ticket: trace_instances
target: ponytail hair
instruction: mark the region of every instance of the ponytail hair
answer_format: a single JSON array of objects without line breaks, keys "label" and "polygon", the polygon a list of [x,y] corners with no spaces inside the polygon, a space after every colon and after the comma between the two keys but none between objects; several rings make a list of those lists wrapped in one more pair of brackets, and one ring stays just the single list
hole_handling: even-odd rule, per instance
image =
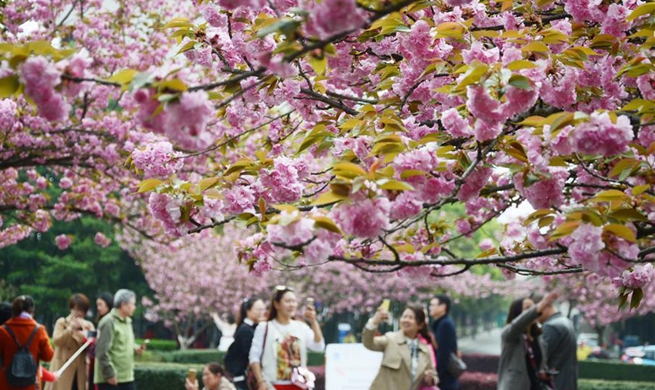
[{"label": "ponytail hair", "polygon": [[244,298],[241,303],[238,315],[236,324],[237,330],[247,317],[247,312],[251,310],[255,303],[260,300],[260,298],[253,296],[254,297]]},{"label": "ponytail hair", "polygon": [[35,306],[33,299],[28,295],[21,295],[13,300],[12,307],[12,317],[19,317],[22,312],[26,312],[32,315],[34,314]]}]

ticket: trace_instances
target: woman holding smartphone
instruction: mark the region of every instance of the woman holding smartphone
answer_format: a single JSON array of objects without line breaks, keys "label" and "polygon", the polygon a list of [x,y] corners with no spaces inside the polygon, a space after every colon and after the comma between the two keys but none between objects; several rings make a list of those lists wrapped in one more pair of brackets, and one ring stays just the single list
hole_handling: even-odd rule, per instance
[{"label": "woman holding smartphone", "polygon": [[309,325],[305,322],[293,320],[298,306],[296,294],[291,288],[284,286],[277,286],[272,299],[267,322],[261,323],[256,328],[249,356],[251,368],[257,383],[255,390],[296,390],[301,388],[296,383],[307,381],[311,382],[310,374],[306,371],[307,361],[307,350],[322,351],[325,347],[325,342],[316,317],[316,311],[313,305],[307,305],[304,316]]},{"label": "woman holding smartphone", "polygon": [[228,373],[232,376],[232,380],[237,390],[248,390],[246,379],[246,370],[249,364],[249,353],[257,324],[267,319],[264,317],[265,309],[265,303],[259,298],[252,297],[250,298],[245,298],[241,304],[239,315],[237,321],[237,329],[234,336],[234,341],[230,346],[225,357],[225,366]]},{"label": "woman holding smartphone", "polygon": [[400,320],[400,331],[387,333],[382,336],[375,336],[378,325],[388,319],[388,312],[382,305],[376,313],[368,322],[363,330],[362,339],[364,345],[367,349],[383,353],[382,365],[370,388],[372,390],[390,390],[407,389],[416,390],[426,388],[434,388],[438,382],[433,356],[434,341],[427,326],[425,309],[419,305],[410,304],[404,311]]}]

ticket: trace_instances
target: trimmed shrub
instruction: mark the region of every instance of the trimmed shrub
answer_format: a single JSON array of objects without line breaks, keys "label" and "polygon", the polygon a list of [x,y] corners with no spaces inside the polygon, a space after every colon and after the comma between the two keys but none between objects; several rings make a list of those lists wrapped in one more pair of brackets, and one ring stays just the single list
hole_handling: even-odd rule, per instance
[{"label": "trimmed shrub", "polygon": [[[199,389],[203,387],[202,382],[202,374],[203,365],[193,364],[161,363],[136,363],[135,368],[135,381],[138,389],[175,390],[184,390],[184,385],[188,369],[193,368],[198,370]],[[315,390],[325,390],[325,367],[308,367],[316,376],[316,385]]]},{"label": "trimmed shrub", "polygon": [[[151,339],[146,349],[153,351],[175,351],[179,349],[178,343],[174,340]],[[144,339],[135,339],[135,343],[138,345],[143,343]]]},{"label": "trimmed shrub", "polygon": [[[155,351],[151,354],[145,356],[141,361],[148,362],[162,362],[195,364],[203,364],[214,361],[215,362],[223,363],[225,352],[218,351],[217,349],[190,349],[192,350],[166,352],[160,351]],[[308,366],[323,366],[325,363],[325,357],[324,353],[308,351]]]},{"label": "trimmed shrub", "polygon": [[641,382],[619,381],[612,381],[592,380],[584,379],[579,381],[578,386],[578,390],[655,390],[655,383]]},{"label": "trimmed shrub", "polygon": [[194,368],[198,370],[198,374],[199,388],[202,388],[202,372],[203,366],[195,364],[193,365],[153,363],[135,363],[135,381],[139,389],[175,390],[184,390],[185,379],[189,368]]}]

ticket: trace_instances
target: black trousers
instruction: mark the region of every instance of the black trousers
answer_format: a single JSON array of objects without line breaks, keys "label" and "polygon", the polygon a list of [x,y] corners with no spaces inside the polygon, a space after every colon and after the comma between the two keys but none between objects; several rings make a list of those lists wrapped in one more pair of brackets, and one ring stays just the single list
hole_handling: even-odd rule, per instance
[{"label": "black trousers", "polygon": [[123,383],[120,383],[116,386],[111,385],[107,383],[99,384],[97,384],[98,388],[98,390],[136,390],[136,387],[135,382],[127,382]]}]

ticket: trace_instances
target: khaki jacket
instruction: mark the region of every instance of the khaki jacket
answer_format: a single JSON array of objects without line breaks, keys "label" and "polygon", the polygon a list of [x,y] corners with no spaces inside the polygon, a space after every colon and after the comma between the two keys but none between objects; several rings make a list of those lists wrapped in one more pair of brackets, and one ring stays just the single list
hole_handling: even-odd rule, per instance
[{"label": "khaki jacket", "polygon": [[365,327],[363,331],[362,340],[365,347],[370,350],[383,352],[383,358],[380,369],[370,388],[372,390],[418,390],[426,371],[430,370],[435,373],[428,345],[419,343],[419,354],[418,365],[416,373],[416,380],[412,384],[411,377],[411,360],[410,351],[406,339],[402,331],[396,332],[390,332],[382,336],[375,337],[375,331]]},{"label": "khaki jacket", "polygon": [[[59,318],[56,323],[53,334],[54,353],[54,357],[51,362],[50,371],[54,372],[64,365],[86,341],[85,336],[69,327],[72,316],[64,318]],[[77,386],[78,389],[85,389],[87,380],[87,367],[86,360],[87,352],[85,349],[75,360],[62,374],[60,378],[55,382],[46,384],[46,390],[68,390],[72,388],[73,381],[76,376]],[[93,330],[94,326],[91,322],[84,320],[83,330]]]}]

